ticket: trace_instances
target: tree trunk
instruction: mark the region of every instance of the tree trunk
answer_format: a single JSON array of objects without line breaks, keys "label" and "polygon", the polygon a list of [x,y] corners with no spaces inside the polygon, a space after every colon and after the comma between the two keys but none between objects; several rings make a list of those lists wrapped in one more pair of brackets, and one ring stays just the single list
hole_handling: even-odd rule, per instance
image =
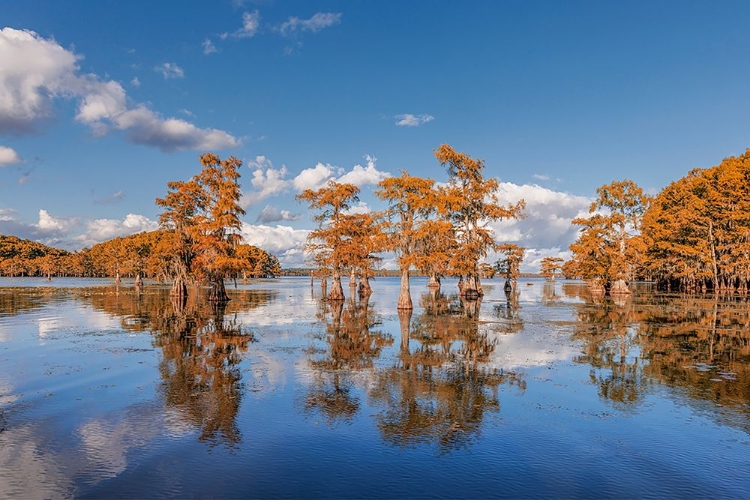
[{"label": "tree trunk", "polygon": [[398,301],[397,309],[402,310],[413,310],[413,304],[410,292],[409,269],[402,269],[401,273],[400,290]]},{"label": "tree trunk", "polygon": [[142,274],[138,273],[137,272],[135,280],[134,285],[137,289],[140,289],[142,286],[143,285],[141,275]]},{"label": "tree trunk", "polygon": [[343,301],[345,298],[341,281],[341,276],[339,270],[334,270],[332,276],[332,284],[330,292],[327,297],[329,301]]},{"label": "tree trunk", "polygon": [[230,300],[226,292],[225,286],[223,278],[215,278],[210,281],[211,288],[209,294],[209,301],[214,302],[226,302]]},{"label": "tree trunk", "polygon": [[187,297],[187,285],[182,277],[177,277],[174,281],[170,293],[170,295],[174,297]]},{"label": "tree trunk", "polygon": [[116,270],[115,283],[116,284],[120,284],[121,282],[119,270],[117,272]]},{"label": "tree trunk", "polygon": [[372,294],[372,290],[371,286],[369,282],[369,278],[365,277],[361,277],[358,289],[358,294],[360,298],[368,297]]},{"label": "tree trunk", "polygon": [[411,308],[407,309],[401,309],[398,311],[401,339],[401,350],[400,355],[404,368],[406,368],[410,366],[409,360],[410,356],[409,342],[410,334],[410,324],[413,312]]},{"label": "tree trunk", "polygon": [[477,275],[468,275],[466,280],[463,282],[463,286],[460,287],[460,291],[459,295],[463,297],[468,300],[475,300],[479,297],[483,295],[483,290],[482,290],[479,278]]},{"label": "tree trunk", "polygon": [[355,270],[356,269],[352,268],[350,273],[349,286],[352,287],[356,287],[357,283],[356,277]]},{"label": "tree trunk", "polygon": [[431,273],[429,277],[428,288],[440,288],[441,286],[440,278],[438,277],[436,273]]}]

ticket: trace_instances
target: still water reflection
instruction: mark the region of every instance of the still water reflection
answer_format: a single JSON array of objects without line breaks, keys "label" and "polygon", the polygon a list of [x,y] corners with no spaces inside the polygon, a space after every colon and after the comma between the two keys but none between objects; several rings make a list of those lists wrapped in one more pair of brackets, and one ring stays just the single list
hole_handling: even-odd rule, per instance
[{"label": "still water reflection", "polygon": [[330,303],[308,279],[287,278],[250,283],[230,290],[231,301],[224,307],[211,307],[198,293],[179,303],[170,299],[167,288],[153,284],[139,293],[132,287],[80,281],[46,284],[0,280],[0,497],[495,497],[539,497],[750,496],[745,472],[750,469],[750,307],[747,297],[660,294],[646,284],[623,300],[592,297],[580,283],[520,282],[512,293],[490,282],[482,301],[465,302],[455,295],[455,283],[446,283],[442,291],[428,290],[422,279],[412,284],[417,309],[397,312],[398,280],[378,279],[372,297]]}]

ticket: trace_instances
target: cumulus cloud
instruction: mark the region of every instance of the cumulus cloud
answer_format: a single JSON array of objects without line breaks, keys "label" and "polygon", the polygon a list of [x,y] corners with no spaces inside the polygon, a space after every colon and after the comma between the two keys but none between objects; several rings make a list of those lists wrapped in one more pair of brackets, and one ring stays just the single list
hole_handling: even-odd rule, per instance
[{"label": "cumulus cloud", "polygon": [[0,146],[0,168],[9,165],[21,162],[23,160],[18,153],[13,149],[9,147],[5,146]]},{"label": "cumulus cloud", "polygon": [[134,77],[130,82],[133,87],[137,87],[136,88],[141,86],[141,83],[138,77]]},{"label": "cumulus cloud", "polygon": [[244,242],[257,246],[271,253],[277,257],[284,268],[293,267],[301,267],[305,265],[303,248],[310,230],[305,230],[295,229],[291,227],[279,225],[272,227],[265,225],[252,225],[244,223],[241,230]]},{"label": "cumulus cloud", "polygon": [[99,219],[87,222],[85,232],[81,235],[76,237],[75,240],[84,246],[89,246],[118,237],[126,236],[145,231],[152,231],[158,229],[159,225],[157,221],[153,221],[142,215],[130,213],[123,220],[111,219]]},{"label": "cumulus cloud", "polygon": [[154,70],[162,74],[165,79],[169,79],[184,78],[184,70],[175,63],[166,62],[161,65],[154,68]]},{"label": "cumulus cloud", "polygon": [[278,208],[268,205],[266,205],[256,219],[256,223],[268,224],[269,223],[283,221],[294,221],[299,219],[299,215],[293,214],[287,210],[279,210]]},{"label": "cumulus cloud", "polygon": [[415,115],[413,114],[402,114],[394,116],[397,119],[396,126],[404,126],[415,127],[434,120],[433,116],[426,114]]},{"label": "cumulus cloud", "polygon": [[240,204],[245,207],[258,202],[270,196],[278,194],[287,190],[289,186],[289,182],[283,178],[287,175],[287,170],[284,165],[279,169],[274,169],[273,164],[263,156],[257,156],[255,162],[251,161],[249,165],[255,165],[256,169],[253,172],[253,176],[250,182],[254,191],[244,194]]},{"label": "cumulus cloud", "polygon": [[37,227],[41,232],[51,234],[66,234],[78,224],[77,218],[66,218],[54,217],[42,208],[39,212],[39,219]]},{"label": "cumulus cloud", "polygon": [[[555,191],[532,184],[519,185],[505,182],[500,182],[498,192],[499,199],[504,203],[515,203],[522,199],[526,202],[525,218],[518,220],[509,220],[491,223],[496,241],[516,244],[527,249],[522,268],[525,271],[537,272],[542,257],[557,256],[567,259],[571,257],[567,247],[577,239],[578,227],[571,224],[572,219],[588,214],[591,198]],[[499,257],[493,254],[488,256],[487,261],[492,263]]]},{"label": "cumulus cloud", "polygon": [[[75,250],[117,237],[131,235],[139,232],[156,230],[159,226],[158,222],[152,221],[145,216],[130,213],[123,220],[113,219],[99,219],[91,221],[83,221],[76,217],[62,217],[56,216],[43,209],[39,210],[37,222],[29,224],[18,220],[16,211],[11,209],[0,209],[0,234],[11,234],[22,238],[41,242],[45,244],[71,250]],[[109,198],[118,196],[117,192]]]},{"label": "cumulus cloud", "polygon": [[375,157],[366,155],[367,166],[356,165],[348,172],[338,178],[336,182],[343,183],[348,183],[356,185],[360,187],[366,185],[376,185],[382,180],[391,176],[391,173],[379,171],[376,166],[377,159]]},{"label": "cumulus cloud", "polygon": [[0,132],[11,132],[22,133],[34,131],[34,122],[52,116],[52,96],[68,93],[69,82],[75,79],[74,73],[77,69],[77,62],[80,57],[64,49],[53,40],[46,40],[37,36],[35,32],[5,28],[0,31],[0,58],[3,62],[3,70],[0,74]]},{"label": "cumulus cloud", "polygon": [[533,178],[543,181],[547,181],[551,179],[550,176],[543,174],[533,174]]},{"label": "cumulus cloud", "polygon": [[[43,38],[33,31],[5,28],[0,31],[0,58],[3,62],[3,70],[0,74],[0,133],[27,133],[35,131],[38,123],[52,116],[54,99],[66,98],[79,99],[76,120],[90,126],[95,136],[106,134],[112,129],[126,131],[126,138],[133,143],[158,147],[165,151],[188,149],[218,149],[237,146],[240,141],[226,132],[215,129],[201,129],[190,123],[173,118],[165,119],[143,105],[130,106],[124,89],[120,83],[113,81],[104,81],[92,74],[80,74],[78,62],[82,57],[61,47],[55,40]],[[161,67],[170,78],[184,73],[179,67],[169,62]]]},{"label": "cumulus cloud", "polygon": [[293,182],[294,187],[300,192],[306,189],[317,189],[323,186],[333,176],[336,171],[336,168],[329,164],[325,164],[318,162],[315,167],[302,170],[294,179]]},{"label": "cumulus cloud", "polygon": [[324,29],[340,23],[342,15],[341,13],[317,13],[308,19],[303,19],[296,17],[289,17],[287,21],[281,24],[279,31],[284,36],[291,36],[301,31],[316,33]]},{"label": "cumulus cloud", "polygon": [[67,248],[71,245],[65,245],[68,240],[69,235],[80,227],[79,219],[71,217],[58,217],[51,214],[46,210],[42,209],[38,211],[38,221],[35,223],[28,223],[18,220],[16,211],[11,209],[2,209],[0,212],[0,234],[8,234],[18,236],[19,238],[28,239],[41,242],[48,245],[61,245]]},{"label": "cumulus cloud", "polygon": [[390,177],[391,173],[379,171],[376,164],[377,158],[368,155],[366,166],[354,165],[350,171],[330,165],[319,162],[313,167],[302,170],[298,175],[291,179],[286,179],[288,171],[284,165],[279,169],[275,169],[271,161],[264,156],[259,156],[248,162],[248,166],[253,169],[253,176],[251,180],[252,190],[244,194],[240,203],[245,208],[264,199],[293,189],[297,192],[301,192],[307,189],[318,189],[324,186],[328,181],[333,180],[342,183],[350,183],[361,187],[367,185],[375,185],[385,178]]}]

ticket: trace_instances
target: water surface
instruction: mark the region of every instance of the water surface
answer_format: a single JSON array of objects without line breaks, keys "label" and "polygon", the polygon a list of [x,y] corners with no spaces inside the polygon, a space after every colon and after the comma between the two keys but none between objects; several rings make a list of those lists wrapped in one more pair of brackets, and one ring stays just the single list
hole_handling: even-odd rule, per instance
[{"label": "water surface", "polygon": [[309,277],[262,280],[230,287],[228,307],[215,310],[194,294],[186,303],[171,302],[166,286],[149,283],[140,294],[131,285],[114,286],[107,280],[0,279],[0,498],[195,497],[311,498],[646,497],[750,498],[750,304],[746,297],[663,294],[640,284],[633,296],[623,300],[593,299],[581,283],[520,280],[516,292],[506,296],[499,280],[485,280],[483,301],[463,303],[455,295],[456,281],[445,282],[441,293],[429,293],[422,278],[412,280],[413,314],[397,312],[398,279],[378,278],[370,300],[322,301],[319,281],[311,287]]}]

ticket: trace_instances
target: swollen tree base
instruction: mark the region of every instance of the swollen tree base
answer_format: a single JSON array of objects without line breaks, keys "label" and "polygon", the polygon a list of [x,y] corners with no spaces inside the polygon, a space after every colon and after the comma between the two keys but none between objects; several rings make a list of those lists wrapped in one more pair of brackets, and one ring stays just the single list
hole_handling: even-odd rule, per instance
[{"label": "swollen tree base", "polygon": [[609,291],[610,295],[628,295],[632,294],[624,280],[616,280],[612,285]]},{"label": "swollen tree base", "polygon": [[410,293],[409,271],[408,270],[402,270],[401,274],[400,289],[397,308],[399,310],[409,310],[413,309],[413,305]]},{"label": "swollen tree base", "polygon": [[327,297],[328,301],[341,301],[345,300],[345,296],[343,290],[340,275],[334,275],[332,278],[332,284],[331,289]]},{"label": "swollen tree base", "polygon": [[209,301],[213,302],[222,303],[228,302],[229,298],[226,291],[223,279],[218,279],[211,282],[211,287],[209,293]]}]

